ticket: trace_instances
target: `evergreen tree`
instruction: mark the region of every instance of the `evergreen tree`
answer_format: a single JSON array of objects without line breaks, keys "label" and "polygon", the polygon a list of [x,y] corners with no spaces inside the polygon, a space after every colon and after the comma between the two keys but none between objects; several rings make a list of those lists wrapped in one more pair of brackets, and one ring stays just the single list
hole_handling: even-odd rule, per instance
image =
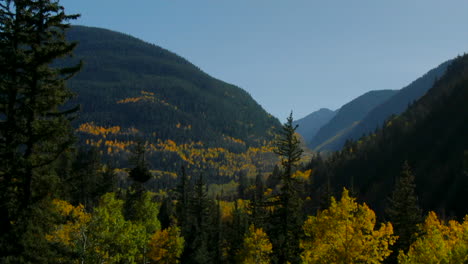
[{"label": "evergreen tree", "polygon": [[250,202],[251,221],[254,225],[258,227],[262,227],[264,223],[267,213],[265,208],[266,206],[265,199],[264,195],[265,189],[263,178],[261,174],[257,174],[255,181],[255,189],[252,201]]},{"label": "evergreen tree", "polygon": [[229,262],[234,263],[236,262],[236,257],[240,249],[241,250],[244,238],[244,235],[247,231],[249,226],[248,219],[246,214],[240,207],[236,199],[234,202],[234,207],[232,213],[232,221],[229,222],[227,226],[226,237],[229,246],[228,250]]},{"label": "evergreen tree", "polygon": [[278,184],[280,183],[281,179],[281,171],[278,165],[275,165],[275,166],[272,173],[267,179],[266,183],[266,187],[271,189],[275,189]]},{"label": "evergreen tree", "polygon": [[393,224],[395,233],[398,237],[398,240],[392,248],[393,252],[392,256],[389,258],[389,262],[393,262],[396,263],[396,258],[400,250],[402,250],[406,253],[408,251],[409,247],[416,239],[415,234],[417,233],[418,229],[417,225],[423,221],[421,208],[418,205],[418,201],[415,189],[414,176],[409,165],[405,162],[402,169],[399,179],[398,179],[394,190],[389,200],[389,205],[385,212],[388,216],[388,220]]},{"label": "evergreen tree", "polygon": [[139,140],[136,145],[132,152],[133,155],[130,158],[130,162],[133,166],[129,173],[129,177],[133,182],[131,188],[127,192],[125,203],[124,212],[125,218],[128,220],[138,220],[137,215],[137,209],[142,202],[143,202],[146,191],[144,185],[152,176],[145,158],[145,144]]},{"label": "evergreen tree", "polygon": [[134,148],[133,147],[132,154],[133,154],[130,158],[130,163],[134,167],[129,171],[129,176],[134,182],[134,188],[141,192],[143,188],[143,184],[147,182],[152,176],[149,170],[149,166],[146,160],[146,155],[145,157],[146,149],[146,143],[139,140]]},{"label": "evergreen tree", "polygon": [[239,182],[238,189],[238,197],[241,199],[246,199],[246,190],[248,187],[249,186],[247,177],[245,173],[246,172],[240,172],[239,177],[239,179],[238,184]]},{"label": "evergreen tree", "polygon": [[208,244],[210,236],[209,232],[210,226],[210,214],[211,202],[207,195],[207,188],[202,175],[201,174],[194,186],[192,197],[190,200],[187,223],[189,227],[184,235],[187,243],[185,250],[182,256],[182,263],[212,263],[212,257],[209,250]]},{"label": "evergreen tree", "polygon": [[303,218],[302,213],[302,202],[300,198],[300,191],[301,184],[293,175],[299,164],[303,151],[300,147],[300,143],[294,132],[298,126],[293,126],[292,112],[283,126],[280,134],[275,143],[275,153],[280,156],[283,169],[281,177],[281,185],[280,192],[278,196],[278,206],[274,213],[274,225],[270,236],[273,244],[273,250],[275,257],[274,261],[277,263],[300,263],[300,252],[299,243],[303,232],[302,227]]},{"label": "evergreen tree", "polygon": [[[64,186],[65,195],[74,205],[83,204],[88,209],[93,208],[98,202],[102,195],[113,190],[114,180],[113,170],[108,168],[104,170],[101,161],[101,157],[97,149],[98,148],[83,149],[85,148],[79,148],[76,154],[72,159],[70,167],[71,171],[66,175],[60,175]],[[67,168],[63,167],[59,168],[62,170]],[[63,170],[58,172],[62,174]]]},{"label": "evergreen tree", "polygon": [[180,175],[180,180],[179,184],[175,187],[175,198],[177,201],[175,209],[175,212],[178,225],[181,227],[182,235],[184,236],[188,235],[185,233],[189,232],[188,224],[188,210],[189,204],[190,186],[189,179],[184,166],[182,165]]},{"label": "evergreen tree", "polygon": [[[61,67],[51,66],[60,58],[71,55],[77,43],[68,43],[65,39],[65,30],[70,26],[67,21],[76,19],[79,15],[66,15],[62,6],[57,1],[39,0],[1,0],[0,6],[0,161],[0,253],[3,263],[13,262],[18,263],[27,262],[42,263],[47,261],[43,257],[48,251],[44,248],[39,249],[41,233],[48,226],[44,223],[47,205],[45,198],[54,194],[53,184],[57,182],[57,176],[53,174],[53,168],[58,158],[73,142],[73,135],[69,120],[77,108],[64,109],[63,105],[73,94],[66,88],[65,81],[73,76],[80,69],[81,64],[69,67]],[[34,218],[40,215],[45,215],[42,219]],[[35,241],[29,235],[34,233]]]}]

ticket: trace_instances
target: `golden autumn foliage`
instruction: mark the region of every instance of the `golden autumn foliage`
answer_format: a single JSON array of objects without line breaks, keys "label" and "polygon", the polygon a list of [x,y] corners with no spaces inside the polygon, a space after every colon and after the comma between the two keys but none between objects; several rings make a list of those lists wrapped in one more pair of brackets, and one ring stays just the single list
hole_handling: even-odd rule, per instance
[{"label": "golden autumn foliage", "polygon": [[302,171],[299,170],[297,171],[291,176],[294,178],[299,179],[303,181],[308,181],[312,172],[312,170],[308,169],[310,170]]},{"label": "golden autumn foliage", "polygon": [[95,123],[93,122],[89,123],[84,123],[79,126],[78,131],[80,132],[89,134],[97,136],[99,135],[104,137],[104,138],[109,134],[118,134],[121,130],[120,126],[104,127],[93,124]]},{"label": "golden autumn foliage", "polygon": [[272,253],[272,245],[269,240],[268,235],[260,228],[256,228],[252,224],[249,229],[244,238],[243,246],[241,250],[238,255],[240,263],[247,264],[270,264],[270,256]]},{"label": "golden autumn foliage", "polygon": [[389,247],[397,240],[393,233],[393,229],[391,223],[383,224],[378,230],[374,230],[376,221],[376,217],[374,212],[364,204],[362,205],[356,203],[354,198],[349,197],[348,191],[345,189],[339,202],[337,202],[333,197],[329,208],[318,213],[317,216],[309,216],[303,227],[306,238],[301,241],[301,247],[304,250],[302,256],[303,263],[379,263],[392,253]]},{"label": "golden autumn foliage", "polygon": [[242,211],[248,213],[250,201],[241,199],[237,199],[235,202],[231,201],[226,201],[220,200],[219,203],[221,219],[223,222],[227,222],[232,220],[234,210],[235,210],[237,204],[237,209]]},{"label": "golden autumn foliage", "polygon": [[183,252],[184,246],[184,238],[181,236],[179,227],[169,227],[168,229],[156,231],[152,237],[151,237],[148,248],[149,251],[147,255],[151,262],[149,263],[171,264],[175,263],[179,263],[179,258]]},{"label": "golden autumn foliage", "polygon": [[[242,140],[227,136],[224,136],[224,141],[230,144],[234,144],[246,149],[242,152],[234,152],[222,147],[208,147],[202,142],[190,142],[181,144],[169,139],[163,140],[159,139],[149,142],[146,148],[146,153],[149,158],[154,157],[162,157],[163,163],[166,159],[171,161],[170,165],[181,162],[189,169],[195,172],[207,172],[218,175],[221,177],[230,177],[234,175],[242,173],[249,178],[254,178],[257,174],[271,171],[276,164],[278,160],[271,145],[267,141],[263,147],[250,147],[246,148],[246,144]],[[100,126],[92,122],[81,124],[77,131],[81,133],[87,134],[85,144],[95,147],[100,150],[100,153],[118,157],[124,155],[129,155],[131,149],[135,146],[136,142],[128,139],[141,133],[136,128],[122,128],[118,126]],[[191,125],[183,125],[178,123],[175,128],[187,130],[191,129]],[[153,96],[150,94],[145,94],[145,96]]]},{"label": "golden autumn foliage", "polygon": [[426,263],[428,264],[445,263],[449,264],[462,263],[468,263],[468,214],[465,218],[463,224],[453,220],[446,224],[441,221],[434,212],[430,212],[424,223],[420,227],[421,233],[417,240],[411,245],[407,254],[400,251],[399,258],[398,256],[399,263],[406,264]]},{"label": "golden autumn foliage", "polygon": [[55,226],[54,231],[50,234],[46,235],[46,239],[52,242],[61,243],[67,246],[71,246],[76,243],[84,243],[86,239],[86,235],[87,225],[91,219],[91,215],[86,212],[83,205],[79,205],[75,207],[66,201],[56,199],[52,201],[57,213],[64,219],[65,219],[64,223]]},{"label": "golden autumn foliage", "polygon": [[140,96],[134,97],[125,98],[117,101],[116,103],[119,104],[124,104],[141,102],[145,102],[161,104],[161,105],[172,108],[175,110],[179,109],[177,107],[170,104],[164,100],[156,97],[155,93],[144,91],[140,91]]}]

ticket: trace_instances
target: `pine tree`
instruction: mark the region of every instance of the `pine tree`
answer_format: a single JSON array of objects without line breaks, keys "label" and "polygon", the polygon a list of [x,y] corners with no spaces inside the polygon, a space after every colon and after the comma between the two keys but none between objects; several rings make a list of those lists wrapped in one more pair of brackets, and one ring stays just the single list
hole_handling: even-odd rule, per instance
[{"label": "pine tree", "polygon": [[241,250],[244,238],[244,234],[248,231],[249,224],[248,223],[248,219],[246,213],[240,208],[237,199],[234,202],[234,207],[232,211],[232,221],[229,222],[227,226],[226,238],[227,238],[229,246],[228,250],[229,262],[234,263],[237,253]]},{"label": "pine tree", "polygon": [[265,189],[264,184],[263,178],[261,174],[257,174],[255,182],[255,189],[251,203],[249,204],[251,215],[251,221],[255,226],[259,227],[263,227],[263,226],[267,213],[265,208],[266,206],[264,194]]},{"label": "pine tree", "polygon": [[212,258],[210,250],[208,246],[210,236],[209,232],[210,226],[210,214],[211,202],[207,195],[207,190],[205,182],[201,174],[195,184],[191,200],[190,199],[188,215],[189,232],[185,234],[187,243],[182,258],[182,263],[212,263]]},{"label": "pine tree", "polygon": [[139,140],[136,145],[132,152],[133,155],[130,158],[130,162],[133,166],[129,173],[129,176],[133,181],[131,188],[127,190],[127,192],[124,209],[124,215],[127,220],[138,220],[137,216],[138,214],[137,209],[139,204],[143,203],[144,197],[146,193],[144,185],[152,176],[145,158],[145,144]]},{"label": "pine tree", "polygon": [[185,237],[187,231],[189,233],[188,222],[188,217],[189,197],[190,191],[189,179],[184,166],[181,166],[180,181],[175,190],[175,197],[177,201],[175,211],[178,224],[181,226],[182,233]]},{"label": "pine tree", "polygon": [[138,140],[136,146],[133,148],[132,153],[133,154],[130,158],[130,163],[134,167],[129,171],[129,176],[134,182],[134,188],[141,192],[143,188],[143,184],[147,182],[152,176],[149,170],[149,166],[146,160],[146,155],[145,157],[146,149],[146,143]]},{"label": "pine tree", "polygon": [[[65,31],[70,25],[66,22],[76,19],[79,15],[65,15],[63,7],[56,1],[40,0],[1,0],[0,5],[0,161],[0,225],[0,255],[5,257],[2,262],[28,262],[40,263],[46,261],[40,257],[48,252],[43,248],[37,248],[41,241],[32,241],[26,237],[29,232],[40,232],[40,227],[47,228],[42,222],[46,217],[44,211],[32,213],[35,208],[43,208],[47,204],[44,198],[53,194],[53,183],[57,182],[57,176],[51,173],[58,158],[73,142],[73,133],[69,122],[71,115],[78,108],[64,109],[63,105],[74,94],[65,86],[65,81],[73,76],[80,69],[81,64],[68,67],[57,67],[57,59],[70,56],[77,43],[68,43],[65,39]],[[33,217],[44,214],[41,223]],[[27,250],[37,251],[28,255]],[[36,231],[27,231],[33,227]]]},{"label": "pine tree", "polygon": [[417,225],[423,222],[422,212],[418,204],[418,200],[415,191],[416,187],[414,181],[415,179],[408,162],[405,162],[402,169],[401,173],[394,190],[389,200],[389,206],[386,210],[386,214],[388,215],[388,219],[394,226],[395,233],[399,238],[392,248],[393,252],[389,262],[395,262],[399,251],[402,250],[407,253],[409,247],[416,239],[415,235],[418,230]]},{"label": "pine tree", "polygon": [[300,198],[300,191],[301,184],[293,175],[299,164],[303,151],[300,147],[300,143],[294,132],[298,126],[293,126],[292,112],[283,126],[281,132],[275,143],[275,153],[280,156],[283,169],[281,177],[281,185],[280,192],[278,196],[278,205],[274,215],[275,224],[270,236],[272,241],[276,263],[300,263],[300,253],[299,242],[302,235],[302,224],[303,220],[302,211],[302,202]]}]

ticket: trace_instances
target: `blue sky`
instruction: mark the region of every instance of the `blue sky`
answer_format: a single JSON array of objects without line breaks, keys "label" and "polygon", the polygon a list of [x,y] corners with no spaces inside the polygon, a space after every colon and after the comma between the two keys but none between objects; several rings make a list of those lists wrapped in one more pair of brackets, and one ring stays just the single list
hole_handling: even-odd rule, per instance
[{"label": "blue sky", "polygon": [[172,51],[187,59],[212,76],[245,89],[269,112],[283,121],[292,109],[296,120],[322,107],[334,109],[367,91],[381,89],[400,89],[443,61],[468,52],[468,0],[399,0],[385,1],[367,0],[343,1],[283,0],[126,0],[60,0],[68,13],[79,13],[83,16],[73,24],[101,27],[129,34]]}]

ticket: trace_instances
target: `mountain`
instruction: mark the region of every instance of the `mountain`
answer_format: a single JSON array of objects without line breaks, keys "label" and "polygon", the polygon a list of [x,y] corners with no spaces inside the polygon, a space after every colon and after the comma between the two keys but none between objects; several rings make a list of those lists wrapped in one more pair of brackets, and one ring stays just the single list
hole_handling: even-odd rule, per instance
[{"label": "mountain", "polygon": [[[102,153],[110,155],[122,162],[138,138],[148,142],[148,154],[154,168],[176,170],[182,165],[192,166],[195,161],[189,160],[188,155],[196,155],[192,152],[209,149],[213,152],[240,153],[246,151],[249,147],[260,146],[273,138],[272,132],[281,126],[279,121],[268,113],[245,91],[235,86],[214,78],[205,73],[185,59],[165,49],[124,34],[104,29],[80,26],[74,26],[66,33],[69,40],[78,42],[74,57],[62,63],[68,63],[83,60],[84,68],[67,83],[77,96],[70,104],[81,104],[80,118],[74,122],[81,142],[98,148]],[[208,160],[204,155],[200,160]]]},{"label": "mountain", "polygon": [[336,142],[348,131],[358,124],[363,117],[375,107],[379,105],[398,92],[394,90],[380,90],[376,91],[370,91],[354,99],[341,107],[330,121],[321,127],[317,133],[309,143],[309,146],[316,151],[331,150],[337,149]]},{"label": "mountain", "polygon": [[[116,125],[136,128],[146,133],[156,132],[160,138],[168,138],[179,141],[199,141],[218,143],[224,135],[250,142],[267,137],[264,133],[280,123],[259,106],[246,91],[211,77],[184,59],[162,48],[123,34],[103,29],[75,26],[67,33],[70,40],[80,42],[74,53],[76,57],[83,60],[85,64],[83,70],[68,84],[78,95],[77,100],[82,106],[82,121],[91,121],[101,125]],[[181,128],[190,127],[189,131],[177,127],[179,123]]]},{"label": "mountain", "polygon": [[437,67],[431,70],[407,86],[403,88],[397,93],[389,99],[372,109],[360,122],[344,135],[338,139],[336,141],[337,150],[343,146],[347,140],[351,139],[356,140],[365,134],[372,132],[377,128],[380,128],[384,122],[386,120],[393,115],[398,115],[407,109],[409,105],[422,96],[433,86],[434,82],[444,74],[448,65],[449,65],[450,61],[448,61],[441,64]]},{"label": "mountain", "polygon": [[388,120],[380,130],[355,142],[348,143],[342,150],[332,155],[326,162],[326,166],[318,166],[314,179],[317,194],[326,189],[331,185],[336,187],[339,193],[344,185],[350,188],[363,200],[381,214],[386,205],[386,199],[390,193],[405,161],[411,166],[416,178],[416,188],[422,207],[426,210],[434,210],[449,217],[454,216],[463,217],[468,210],[466,195],[468,191],[468,103],[468,54],[453,60],[447,68],[446,73],[435,83],[431,89],[404,112]]},{"label": "mountain", "polygon": [[335,116],[336,112],[326,108],[322,108],[308,115],[307,116],[296,121],[294,121],[294,125],[298,125],[297,132],[303,136],[306,142],[310,142],[316,134],[320,128],[331,120]]}]

